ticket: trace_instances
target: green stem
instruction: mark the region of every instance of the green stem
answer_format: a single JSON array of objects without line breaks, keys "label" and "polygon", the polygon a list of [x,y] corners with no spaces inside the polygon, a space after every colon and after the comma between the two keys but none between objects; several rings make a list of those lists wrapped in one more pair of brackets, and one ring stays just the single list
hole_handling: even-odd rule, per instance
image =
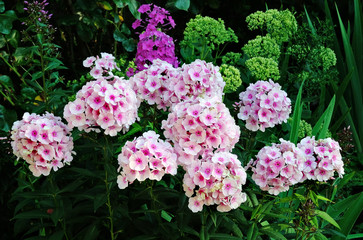
[{"label": "green stem", "polygon": [[14,102],[12,101],[10,97],[6,95],[3,91],[0,90],[1,94],[13,105],[11,106],[15,106]]},{"label": "green stem", "polygon": [[200,232],[200,236],[199,236],[201,240],[205,240],[206,238],[205,239],[206,234],[205,229],[206,231],[206,223],[207,215],[205,210],[203,209],[202,213],[201,214],[201,220],[202,224]]},{"label": "green stem", "polygon": [[14,72],[21,80],[24,84],[26,84],[20,73],[18,72],[16,68],[11,65],[2,55],[3,54],[0,54],[0,58],[7,64],[10,69],[14,71]]},{"label": "green stem", "polygon": [[110,159],[108,145],[108,140],[106,136],[105,139],[105,145],[103,148],[104,152],[105,164],[105,169],[104,167],[105,173],[105,179],[104,179],[106,190],[107,200],[106,205],[108,209],[109,215],[108,220],[109,218],[110,224],[110,231],[111,239],[113,240],[117,239],[115,237],[114,231],[113,214],[113,212],[110,197],[110,189],[108,179],[107,165],[110,164]]},{"label": "green stem", "polygon": [[[65,218],[64,213],[63,215],[63,219],[58,219],[58,220],[60,223],[66,240],[69,240],[66,229]],[[51,186],[51,189],[54,191],[58,189],[58,188],[54,183],[54,174],[50,174],[49,178]],[[57,194],[55,191],[52,195],[55,204],[55,208],[59,211],[61,209],[58,202],[57,198]]]}]

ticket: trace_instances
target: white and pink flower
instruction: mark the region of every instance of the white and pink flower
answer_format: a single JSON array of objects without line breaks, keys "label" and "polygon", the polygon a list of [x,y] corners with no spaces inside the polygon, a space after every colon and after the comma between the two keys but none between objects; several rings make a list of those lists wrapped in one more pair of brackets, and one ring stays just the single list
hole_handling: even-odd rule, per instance
[{"label": "white and pink flower", "polygon": [[137,112],[140,103],[135,93],[131,88],[130,82],[115,76],[112,81],[108,81],[103,78],[90,82],[83,86],[76,96],[76,100],[67,104],[64,109],[64,117],[68,122],[68,126],[71,128],[76,127],[87,132],[92,131],[100,131],[99,128],[104,129],[106,135],[115,136],[121,131],[127,131],[132,124],[138,119]]},{"label": "white and pink flower", "polygon": [[239,97],[241,101],[237,105],[239,108],[238,118],[242,120],[246,121],[246,128],[252,131],[256,131],[258,130],[265,131],[265,128],[273,127],[276,125],[286,121],[291,111],[291,100],[287,96],[286,92],[282,90],[280,85],[270,80],[269,82],[265,81],[258,81],[247,88],[246,91],[240,93]]},{"label": "white and pink flower", "polygon": [[56,171],[72,161],[73,148],[73,139],[70,135],[70,129],[62,122],[60,117],[57,117],[50,113],[46,113],[41,116],[34,114],[24,113],[23,119],[14,123],[12,129],[12,140],[11,145],[13,149],[13,153],[19,158],[23,158],[30,165],[29,168],[34,176],[49,175],[52,169]]},{"label": "white and pink flower", "polygon": [[287,191],[289,187],[301,181],[303,175],[299,167],[300,167],[305,160],[305,158],[301,150],[292,143],[291,142],[280,139],[280,144],[273,143],[272,146],[266,146],[259,151],[256,157],[257,158],[253,164],[252,170],[253,172],[252,178],[255,182],[262,190],[267,191],[271,194],[277,195],[281,192]]},{"label": "white and pink flower", "polygon": [[195,161],[191,164],[184,167],[186,171],[183,181],[183,189],[185,190],[185,194],[189,197],[189,202],[188,207],[194,212],[202,211],[204,205],[218,205],[217,210],[221,212],[226,212],[239,207],[242,203],[246,201],[246,194],[242,192],[242,187],[246,182],[246,173],[236,155],[222,151],[214,154],[208,154],[203,158],[201,160]]},{"label": "white and pink flower", "polygon": [[143,181],[148,179],[160,181],[165,174],[175,175],[177,171],[177,154],[175,153],[173,148],[170,144],[159,139],[159,135],[152,131],[148,131],[143,134],[143,136],[136,138],[132,141],[127,141],[118,157],[119,169],[122,169],[117,179],[117,182],[120,189],[124,189],[136,179],[139,181]]},{"label": "white and pink flower", "polygon": [[[164,136],[172,141],[180,157],[179,160],[179,164],[184,165],[190,164],[190,158],[197,158],[205,153],[209,151],[220,150],[230,151],[239,140],[240,130],[236,124],[227,107],[217,98],[209,99],[207,104],[205,104],[206,100],[201,98],[196,98],[198,99],[185,101],[175,105],[167,120],[162,121],[162,129],[164,129]],[[188,155],[191,157],[186,157]]]}]

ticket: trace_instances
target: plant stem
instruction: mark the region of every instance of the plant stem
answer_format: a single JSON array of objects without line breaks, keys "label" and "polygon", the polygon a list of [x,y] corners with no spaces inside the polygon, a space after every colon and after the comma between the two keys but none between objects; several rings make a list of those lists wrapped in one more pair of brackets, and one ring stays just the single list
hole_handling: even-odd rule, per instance
[{"label": "plant stem", "polygon": [[201,214],[201,220],[202,224],[200,232],[200,236],[199,236],[201,240],[205,240],[206,239],[205,237],[206,233],[205,232],[205,228],[207,216],[205,209],[204,208]]},{"label": "plant stem", "polygon": [[105,161],[105,168],[104,166],[105,173],[105,177],[104,181],[105,183],[107,200],[106,205],[108,209],[109,215],[108,220],[109,218],[110,224],[110,230],[111,240],[115,240],[116,239],[114,233],[113,213],[110,197],[110,189],[108,180],[108,176],[107,165],[110,164],[110,159],[108,141],[107,137],[105,135],[105,144],[103,148],[104,155]]}]

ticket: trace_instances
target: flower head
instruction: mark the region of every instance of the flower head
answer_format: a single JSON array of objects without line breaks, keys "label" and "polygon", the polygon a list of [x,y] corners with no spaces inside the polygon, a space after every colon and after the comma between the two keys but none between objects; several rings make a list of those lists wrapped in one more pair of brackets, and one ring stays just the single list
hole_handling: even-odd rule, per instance
[{"label": "flower head", "polygon": [[30,165],[29,168],[32,172],[34,176],[49,175],[52,169],[56,171],[72,161],[73,147],[73,140],[70,134],[70,129],[62,122],[60,117],[56,117],[50,113],[46,113],[41,116],[34,114],[25,113],[22,120],[15,122],[12,128],[11,145],[13,149],[13,153],[19,158],[23,158]]},{"label": "flower head", "polygon": [[170,174],[175,175],[177,171],[177,156],[170,144],[159,139],[159,135],[152,131],[148,131],[143,134],[143,136],[136,138],[132,141],[127,141],[118,157],[119,167],[122,169],[117,180],[119,188],[122,189],[126,188],[128,185],[133,183],[135,179],[143,181],[147,178],[160,181],[165,174]]}]

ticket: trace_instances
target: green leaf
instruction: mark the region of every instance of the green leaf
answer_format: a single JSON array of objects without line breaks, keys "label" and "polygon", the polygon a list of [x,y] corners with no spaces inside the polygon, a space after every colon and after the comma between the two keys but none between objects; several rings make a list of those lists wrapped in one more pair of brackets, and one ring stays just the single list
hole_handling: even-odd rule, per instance
[{"label": "green leaf", "polygon": [[279,232],[270,227],[263,227],[265,228],[261,228],[260,231],[261,232],[269,236],[271,238],[269,239],[282,240],[286,240],[286,238]]},{"label": "green leaf", "polygon": [[302,91],[304,83],[305,80],[304,80],[301,85],[299,89],[299,90],[295,104],[293,116],[292,125],[290,133],[290,138],[289,138],[292,143],[296,144],[298,139],[298,132],[301,118],[302,108],[301,97],[302,99]]},{"label": "green leaf", "polygon": [[357,234],[351,234],[347,236],[347,239],[355,239],[360,238],[358,239],[363,239],[363,233],[359,233]]},{"label": "green leaf", "polygon": [[94,211],[95,213],[98,209],[99,208],[103,205],[106,204],[107,200],[107,198],[106,194],[98,194],[100,195],[96,195],[94,199]]},{"label": "green leaf", "polygon": [[49,216],[46,211],[44,208],[44,210],[36,209],[37,210],[33,210],[25,212],[24,212],[17,214],[12,218],[15,219],[38,219],[44,217],[44,218],[48,218]]},{"label": "green leaf", "polygon": [[217,233],[209,235],[209,238],[212,239],[219,239],[234,240],[240,240],[241,238],[233,236],[223,233]]},{"label": "green leaf", "polygon": [[341,229],[338,223],[327,213],[323,211],[317,210],[315,210],[315,214],[328,222],[338,228]]},{"label": "green leaf", "polygon": [[3,1],[0,1],[0,13],[4,12],[5,10],[5,5]]},{"label": "green leaf", "polygon": [[128,28],[126,24],[122,24],[121,28],[121,32],[127,35],[130,35],[131,33],[130,29]]},{"label": "green leaf", "polygon": [[189,9],[190,5],[190,0],[176,0],[175,5],[175,7],[181,10],[183,10],[187,11]]},{"label": "green leaf", "polygon": [[120,31],[116,29],[113,34],[114,39],[119,42],[123,42],[128,40],[128,38]]},{"label": "green leaf", "polygon": [[58,231],[54,233],[49,237],[49,240],[62,240],[64,236],[64,232],[62,231]]},{"label": "green leaf", "polygon": [[13,124],[17,119],[17,115],[15,110],[11,109],[6,109],[4,106],[0,105],[0,130],[6,132],[10,131],[11,127]]},{"label": "green leaf", "polygon": [[[344,204],[341,204],[341,207],[345,209],[344,212],[344,216],[339,220],[339,224],[341,228],[341,232],[345,235],[348,235],[353,227],[356,221],[361,213],[363,209],[363,192],[351,196],[352,198],[348,197],[347,199],[349,199],[348,201],[344,201]],[[343,239],[338,237],[333,237],[332,240],[339,239]],[[336,205],[339,203],[335,204]]]},{"label": "green leaf", "polygon": [[87,25],[83,23],[78,23],[77,26],[77,32],[79,36],[84,42],[88,42],[92,40],[93,38],[93,32],[91,28]]},{"label": "green leaf", "polygon": [[253,223],[248,230],[247,235],[247,239],[250,240],[255,240],[257,238],[258,232],[259,231],[256,223],[254,221]]},{"label": "green leaf", "polygon": [[136,44],[134,40],[134,39],[131,38],[127,40],[122,43],[122,44],[126,51],[130,52],[134,52],[136,48]]},{"label": "green leaf", "polygon": [[4,87],[14,89],[14,87],[12,81],[9,76],[5,75],[1,75],[3,76],[0,76],[0,84],[6,86]]},{"label": "green leaf", "polygon": [[4,34],[8,34],[10,33],[13,26],[12,25],[13,21],[14,21],[18,18],[13,10],[8,10],[10,11],[6,11],[4,14],[0,14],[0,33]]},{"label": "green leaf", "polygon": [[[328,128],[330,124],[331,119],[334,108],[335,102],[335,95],[334,95],[327,108],[319,119],[315,125],[312,130],[312,135],[317,137],[317,139],[321,139],[326,137],[325,136],[328,130]],[[323,123],[323,127],[322,125]],[[319,132],[319,136],[318,134]]]},{"label": "green leaf", "polygon": [[171,222],[171,221],[173,217],[173,215],[166,212],[167,211],[161,210],[161,217],[166,220],[166,221]]},{"label": "green leaf", "polygon": [[135,0],[128,0],[127,3],[128,6],[131,13],[136,19],[140,19],[140,12],[138,12],[138,7],[139,9],[138,2]]},{"label": "green leaf", "polygon": [[305,7],[304,5],[304,7],[305,13],[307,18],[308,24],[312,33],[315,37],[316,34],[316,31],[314,26],[313,25],[308,13]]},{"label": "green leaf", "polygon": [[[363,112],[359,106],[363,106],[362,84],[360,79],[358,67],[355,59],[352,47],[350,43],[349,35],[346,30],[342,21],[340,15],[337,5],[335,4],[339,22],[345,54],[346,59],[346,63],[349,71],[353,71],[353,74],[351,82],[352,89],[353,95],[352,101],[353,100],[354,111],[356,119],[358,133],[360,141],[362,143],[363,135]],[[361,68],[363,66],[358,66]],[[362,44],[362,42],[359,43]],[[360,23],[355,23],[358,24]],[[360,54],[362,53],[357,53]]]},{"label": "green leaf", "polygon": [[6,36],[7,40],[12,47],[17,48],[18,46],[18,44],[20,37],[19,31],[15,30],[13,30]]},{"label": "green leaf", "polygon": [[112,10],[113,9],[111,5],[109,5],[111,4],[105,1],[101,1],[103,2],[98,2],[98,5],[102,7],[104,9],[108,11]]}]

